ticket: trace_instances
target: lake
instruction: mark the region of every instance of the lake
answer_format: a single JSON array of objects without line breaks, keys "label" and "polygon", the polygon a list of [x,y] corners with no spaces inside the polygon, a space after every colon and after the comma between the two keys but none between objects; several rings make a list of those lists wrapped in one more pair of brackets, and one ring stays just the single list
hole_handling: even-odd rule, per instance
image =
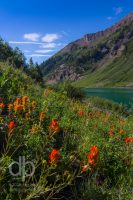
[{"label": "lake", "polygon": [[133,104],[133,88],[86,88],[84,89],[87,95],[90,96],[96,96],[108,99],[118,103],[125,104],[129,106],[130,106],[132,102]]}]

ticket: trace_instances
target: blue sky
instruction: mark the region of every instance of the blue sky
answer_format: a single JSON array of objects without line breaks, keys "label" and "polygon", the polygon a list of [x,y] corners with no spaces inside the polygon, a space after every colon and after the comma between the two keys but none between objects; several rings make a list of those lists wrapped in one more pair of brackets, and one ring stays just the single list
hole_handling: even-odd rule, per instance
[{"label": "blue sky", "polygon": [[0,0],[0,34],[3,39],[10,43],[12,47],[18,46],[24,53],[28,60],[32,56],[34,61],[41,62],[47,59],[58,51],[70,42],[75,40],[81,37],[87,33],[97,32],[108,27],[112,25],[119,20],[124,16],[133,11],[133,0],[122,0],[124,1],[116,0]]}]

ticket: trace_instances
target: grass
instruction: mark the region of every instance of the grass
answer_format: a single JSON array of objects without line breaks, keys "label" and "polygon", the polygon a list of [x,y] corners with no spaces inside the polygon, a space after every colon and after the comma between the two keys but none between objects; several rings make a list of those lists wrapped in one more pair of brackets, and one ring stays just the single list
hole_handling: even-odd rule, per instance
[{"label": "grass", "polygon": [[122,116],[127,117],[131,115],[133,115],[133,109],[131,104],[131,107],[128,107],[125,105],[114,102],[110,100],[99,97],[91,97],[91,96],[87,98],[87,102],[88,100],[90,104],[91,102],[93,109],[95,106],[95,109],[98,109],[102,111],[109,111],[114,113],[114,112],[121,115]]},{"label": "grass", "polygon": [[[113,111],[111,113],[107,111],[99,111],[92,107],[93,102],[82,102],[73,97],[64,90],[58,90],[50,88],[42,88],[38,85],[35,85],[31,78],[24,74],[19,70],[14,69],[2,63],[0,65],[0,98],[0,132],[1,130],[0,139],[0,200],[11,200],[16,199],[23,200],[42,199],[46,200],[59,199],[77,199],[81,200],[96,199],[115,200],[124,199],[131,200],[133,196],[132,189],[133,184],[132,173],[132,134],[133,126],[132,122],[133,118],[132,116],[125,118],[121,115]],[[19,156],[25,156],[26,161],[33,161],[35,168],[35,173],[30,177],[26,177],[23,182],[21,177],[13,177],[9,172],[9,166],[14,161],[18,161]],[[28,166],[26,169],[27,173],[32,171]],[[16,166],[13,167],[14,173],[18,170]]]}]

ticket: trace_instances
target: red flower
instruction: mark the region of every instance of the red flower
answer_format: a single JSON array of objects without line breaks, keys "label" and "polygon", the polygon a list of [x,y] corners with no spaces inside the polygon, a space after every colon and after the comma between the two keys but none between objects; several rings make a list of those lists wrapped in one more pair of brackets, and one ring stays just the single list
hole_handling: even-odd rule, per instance
[{"label": "red flower", "polygon": [[110,129],[109,134],[109,135],[111,138],[114,134],[114,130],[112,129]]},{"label": "red flower", "polygon": [[124,130],[120,130],[119,133],[119,134],[123,134],[124,132]]},{"label": "red flower", "polygon": [[53,149],[49,156],[49,162],[52,164],[56,164],[61,156],[60,155],[57,149]]},{"label": "red flower", "polygon": [[91,163],[89,164],[94,165],[95,164],[95,160],[92,154],[88,154],[88,163]]},{"label": "red flower", "polygon": [[88,154],[87,158],[88,156],[88,161],[90,164],[95,166],[96,163],[99,155],[99,150],[97,146],[92,146],[90,149],[90,154]]},{"label": "red flower", "polygon": [[125,140],[126,143],[133,142],[133,138],[131,137],[127,138]]},{"label": "red flower", "polygon": [[0,103],[0,109],[4,109],[5,106],[4,103]]},{"label": "red flower", "polygon": [[90,148],[90,152],[94,155],[96,155],[100,152],[99,151],[97,146],[93,146]]},{"label": "red flower", "polygon": [[59,133],[60,132],[60,128],[59,124],[55,118],[53,118],[51,124],[50,122],[49,129],[54,133]]},{"label": "red flower", "polygon": [[13,121],[11,121],[8,125],[8,129],[11,131],[15,126],[15,122]]},{"label": "red flower", "polygon": [[82,168],[82,172],[83,172],[87,170],[92,171],[92,166],[94,166],[95,168],[99,155],[99,150],[97,146],[91,146],[90,151],[91,152],[87,155],[88,161],[89,164],[83,166]]},{"label": "red flower", "polygon": [[79,117],[83,117],[85,115],[83,111],[79,111],[78,115],[79,113]]},{"label": "red flower", "polygon": [[91,112],[89,112],[89,117],[92,118],[93,117],[93,113]]}]

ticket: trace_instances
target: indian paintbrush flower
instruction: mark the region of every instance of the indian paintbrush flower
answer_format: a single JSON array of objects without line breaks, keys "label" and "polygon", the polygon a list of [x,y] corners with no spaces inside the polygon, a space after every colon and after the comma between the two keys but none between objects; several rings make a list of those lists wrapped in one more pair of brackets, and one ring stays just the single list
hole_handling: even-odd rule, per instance
[{"label": "indian paintbrush flower", "polygon": [[53,164],[57,164],[59,160],[60,156],[61,157],[57,149],[53,149],[50,154],[49,157],[49,163]]}]

